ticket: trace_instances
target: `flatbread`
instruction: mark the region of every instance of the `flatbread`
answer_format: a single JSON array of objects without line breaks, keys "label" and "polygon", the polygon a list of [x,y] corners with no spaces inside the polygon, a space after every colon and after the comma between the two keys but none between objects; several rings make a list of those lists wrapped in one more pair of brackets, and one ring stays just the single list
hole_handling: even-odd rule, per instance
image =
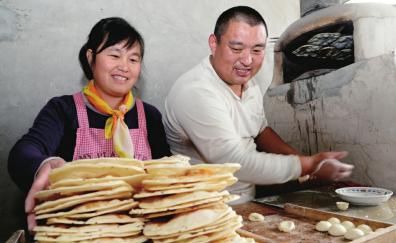
[{"label": "flatbread", "polygon": [[[80,243],[143,243],[147,241],[149,239],[148,238],[142,235],[137,235],[139,236],[125,237],[121,238],[113,237],[108,237],[93,239],[78,241]],[[56,242],[58,241],[54,238],[46,237],[49,241],[37,241],[37,243],[45,243],[52,242]]]},{"label": "flatbread", "polygon": [[[235,229],[239,228],[240,226],[234,229],[230,229],[223,231],[216,231],[216,232],[203,235],[194,238],[190,238],[183,240],[177,241],[177,243],[197,243],[212,242],[226,237],[232,234],[233,233],[235,233]],[[154,241],[154,243],[164,243],[164,241]],[[176,242],[174,241],[166,241],[169,242]],[[237,242],[240,243],[242,242]]]},{"label": "flatbread", "polygon": [[140,236],[131,237],[119,238],[103,238],[93,239],[85,241],[79,241],[79,243],[143,243],[147,241],[148,239],[148,238],[142,235]]},{"label": "flatbread", "polygon": [[255,240],[251,238],[248,238],[242,237],[236,233],[234,232],[228,236],[224,238],[218,239],[214,241],[211,242],[214,243],[255,243]]},{"label": "flatbread", "polygon": [[133,223],[125,224],[121,225],[117,224],[102,224],[92,225],[67,227],[61,226],[38,226],[34,227],[34,231],[37,232],[49,233],[61,235],[63,233],[89,234],[102,233],[123,233],[139,231],[143,228],[143,222],[135,222]]},{"label": "flatbread", "polygon": [[142,161],[131,158],[110,157],[102,157],[100,158],[75,160],[65,164],[64,166],[68,166],[76,164],[97,164],[101,163],[114,164],[121,165],[134,166],[138,167],[143,168],[144,166]]},{"label": "flatbread", "polygon": [[223,164],[199,164],[188,166],[180,164],[162,165],[157,165],[151,166],[146,168],[148,174],[163,176],[181,176],[198,175],[202,176],[203,175],[209,175],[222,174],[231,173],[232,174],[241,168],[240,164],[232,163],[225,163]]},{"label": "flatbread", "polygon": [[[87,223],[90,224],[94,224],[111,223],[109,222],[118,223],[127,223],[140,222],[144,222],[147,220],[143,218],[133,218],[127,215],[118,215],[108,214],[110,215],[105,215],[91,218],[87,220]],[[114,219],[112,218],[116,217],[116,219]]]},{"label": "flatbread", "polygon": [[167,190],[160,191],[150,192],[144,190],[132,196],[136,199],[149,197],[166,195],[183,193],[187,192],[198,191],[206,190],[207,191],[220,191],[225,189],[229,184],[228,182],[220,181],[222,182],[214,183],[207,183],[201,184],[188,188],[183,188]]},{"label": "flatbread", "polygon": [[124,181],[133,187],[140,187],[142,182],[147,176],[147,174],[138,174],[134,175],[120,177],[108,176],[98,178],[83,179],[79,178],[67,179],[59,181],[49,186],[49,189],[55,189],[60,187],[77,186],[95,183],[100,183],[117,180],[121,180]]},{"label": "flatbread", "polygon": [[142,235],[140,236],[131,237],[119,238],[103,238],[93,239],[86,241],[79,241],[79,243],[143,243],[147,241],[148,239],[148,238]]},{"label": "flatbread", "polygon": [[134,218],[124,214],[105,214],[107,215],[103,215],[90,218],[86,220],[74,219],[72,219],[64,217],[57,217],[49,218],[46,223],[47,225],[56,224],[80,225],[101,224],[113,224],[115,223],[122,224],[138,222],[143,222],[147,221],[143,218]]},{"label": "flatbread", "polygon": [[136,236],[136,235],[140,234],[140,230],[135,232],[131,231],[132,232],[122,233],[116,233],[112,232],[96,234],[62,234],[58,236],[56,235],[50,235],[46,234],[36,233],[34,238],[36,241],[53,242],[71,242],[96,239],[102,238],[115,237],[119,238],[124,237]]},{"label": "flatbread", "polygon": [[143,231],[144,235],[148,236],[165,235],[191,230],[197,228],[199,228],[212,223],[219,219],[226,214],[232,209],[225,205],[219,206],[220,207],[206,208],[190,212],[183,214],[177,215],[167,222],[164,223],[160,222],[150,222],[145,225]]},{"label": "flatbread", "polygon": [[39,200],[40,201],[45,201],[50,200],[53,198],[57,198],[69,196],[73,195],[82,194],[87,192],[91,192],[103,190],[111,189],[122,186],[130,187],[131,186],[127,183],[121,180],[115,180],[113,181],[108,181],[104,182],[87,184],[76,186],[59,187],[59,188],[44,190],[40,191],[35,194],[35,199]]},{"label": "flatbread", "polygon": [[[243,238],[239,236],[236,232],[232,232],[227,237],[218,239],[212,242],[213,243],[246,243]],[[254,241],[252,242],[254,243]]]},{"label": "flatbread", "polygon": [[184,176],[191,167],[189,164],[158,164],[156,165],[146,166],[145,168],[148,174],[152,175],[163,176]]},{"label": "flatbread", "polygon": [[148,186],[158,186],[174,184],[187,183],[199,182],[208,181],[212,181],[230,178],[234,176],[230,173],[226,173],[228,174],[222,174],[209,176],[205,175],[189,176],[167,177],[162,176],[158,176],[154,178],[150,178],[147,176],[142,182],[143,187]]},{"label": "flatbread", "polygon": [[139,201],[139,208],[145,209],[154,208],[165,208],[174,206],[198,200],[201,200],[216,197],[229,195],[228,191],[219,192],[215,191],[214,192],[202,191],[194,191],[196,192],[192,192],[170,195],[170,196],[150,198],[146,198]]},{"label": "flatbread", "polygon": [[225,229],[235,226],[237,224],[241,224],[243,220],[242,221],[242,217],[237,215],[234,211],[231,211],[225,215],[220,219],[208,225],[199,228],[172,234],[156,236],[150,236],[151,239],[159,240],[166,239],[171,239],[178,238],[178,240],[188,238],[194,234],[197,235],[207,234],[207,233]]},{"label": "flatbread", "polygon": [[87,203],[79,206],[71,210],[61,212],[45,214],[40,214],[36,216],[36,219],[42,219],[56,217],[81,218],[88,218],[97,216],[109,213],[113,213],[123,211],[127,211],[137,206],[139,202],[137,202],[132,199],[122,200],[115,199],[110,201],[96,201]]},{"label": "flatbread", "polygon": [[216,197],[214,197],[206,199],[201,200],[197,200],[195,201],[182,204],[170,207],[162,208],[142,209],[132,209],[130,212],[130,214],[142,215],[147,214],[163,212],[192,207],[195,206],[207,203],[218,202],[222,200],[224,198],[220,196]]},{"label": "flatbread", "polygon": [[231,201],[237,200],[240,197],[237,195],[230,195],[223,197],[220,201],[201,203],[203,204],[198,204],[194,206],[191,206],[186,208],[182,208],[174,210],[170,210],[162,212],[145,214],[144,217],[148,219],[162,217],[172,215],[194,211],[198,209],[213,207],[217,207],[220,205],[222,205]]},{"label": "flatbread", "polygon": [[190,157],[178,154],[168,157],[166,156],[159,159],[151,160],[147,160],[143,161],[145,167],[148,166],[162,164],[189,164],[190,158]]},{"label": "flatbread", "polygon": [[189,207],[188,208],[184,208],[173,210],[171,210],[163,212],[146,214],[145,213],[144,218],[149,219],[157,218],[167,216],[175,215],[183,213],[185,213],[193,211],[200,209],[218,206],[218,205],[222,203],[223,202],[214,202],[212,203],[207,203]]},{"label": "flatbread", "polygon": [[226,187],[231,185],[237,182],[237,178],[232,176],[226,178],[210,180],[208,181],[195,182],[189,183],[177,183],[169,185],[157,186],[149,186],[145,185],[144,188],[147,191],[155,192],[156,191],[162,191],[175,189],[188,188],[198,187],[212,184],[213,185],[219,183],[226,183]]},{"label": "flatbread", "polygon": [[[240,216],[239,218],[233,221],[210,227],[198,230],[188,231],[189,232],[184,232],[178,235],[174,235],[171,237],[164,238],[160,239],[156,239],[155,237],[150,237],[155,240],[153,241],[156,242],[166,243],[179,242],[194,242],[199,240],[203,238],[208,239],[209,241],[214,238],[221,238],[230,235],[229,233],[233,232],[242,226],[242,220]],[[229,232],[221,235],[215,233],[219,233],[220,232]],[[213,234],[217,234],[216,235],[216,237],[213,237]]]},{"label": "flatbread", "polygon": [[[209,224],[193,229],[181,232],[179,232],[172,234],[163,235],[149,236],[153,238],[151,239],[156,239],[169,238],[179,236],[182,234],[189,233],[199,232],[221,227],[224,225],[229,224],[235,222],[242,222],[242,220],[241,216],[237,215],[236,212],[231,209],[232,210],[227,210],[227,212],[221,217],[215,221]],[[221,205],[225,206],[224,204]]]},{"label": "flatbread", "polygon": [[90,218],[105,214],[111,213],[122,212],[126,212],[137,206],[137,202],[134,202],[134,203],[123,205],[113,207],[106,210],[94,212],[92,213],[83,213],[70,215],[67,217],[72,218],[80,219],[83,218]]},{"label": "flatbread", "polygon": [[169,212],[176,212],[177,210],[181,210],[185,209],[187,210],[190,208],[194,208],[200,205],[210,204],[217,203],[225,203],[236,199],[234,197],[238,198],[238,196],[232,195],[229,195],[225,196],[221,196],[198,200],[170,207],[150,209],[131,209],[130,214],[142,215],[146,215],[148,214],[150,215],[158,213]]},{"label": "flatbread", "polygon": [[50,184],[54,184],[58,181],[68,179],[83,179],[98,178],[107,176],[111,176],[120,177],[133,175],[138,174],[143,174],[146,172],[141,167],[122,165],[107,163],[88,164],[80,163],[72,164],[67,166],[63,166],[55,169],[50,172],[49,178]]},{"label": "flatbread", "polygon": [[87,202],[101,200],[112,199],[116,198],[121,199],[126,198],[130,198],[132,194],[132,188],[123,186],[122,187],[118,187],[110,190],[100,191],[85,194],[81,195],[77,195],[59,199],[52,201],[43,202],[35,207],[34,210],[36,214],[41,214],[56,211],[74,206],[80,204]]}]

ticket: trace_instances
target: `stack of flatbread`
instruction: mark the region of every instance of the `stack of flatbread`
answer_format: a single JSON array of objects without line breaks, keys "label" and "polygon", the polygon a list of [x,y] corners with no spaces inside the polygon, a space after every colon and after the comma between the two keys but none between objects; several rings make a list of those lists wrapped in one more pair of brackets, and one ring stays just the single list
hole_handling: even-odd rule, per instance
[{"label": "stack of flatbread", "polygon": [[233,174],[240,168],[240,164],[208,164],[190,165],[187,158],[182,156],[153,161],[144,161],[147,176],[142,182],[142,190],[134,195],[134,199],[140,202],[138,207],[131,210],[130,214],[136,217],[142,217],[149,220],[144,227],[143,234],[154,242],[162,243],[207,242],[255,242],[241,237],[234,231],[242,226],[242,218],[235,213],[226,203],[239,198],[223,190],[237,181]]},{"label": "stack of flatbread", "polygon": [[40,225],[34,228],[36,241],[43,242],[129,242],[134,243],[145,242],[148,238],[142,235],[145,218],[131,217],[128,212],[139,204],[132,197],[134,192],[141,186],[141,182],[146,175],[142,162],[137,160],[116,158],[100,158],[89,160],[76,160],[52,171],[49,177],[50,185],[48,189],[38,192],[35,196],[38,203],[34,210]]},{"label": "stack of flatbread", "polygon": [[50,185],[48,189],[38,192],[35,196],[38,203],[34,210],[39,224],[35,229],[35,240],[39,242],[121,242],[135,243],[147,241],[185,243],[183,242],[246,243],[255,242],[253,240],[241,237],[234,231],[242,225],[242,219],[225,203],[239,198],[223,190],[237,181],[233,175],[241,166],[237,164],[203,164],[190,166],[188,157],[176,155],[155,160],[143,161],[121,158],[104,158],[74,161],[52,171],[49,177]]},{"label": "stack of flatbread", "polygon": [[164,243],[179,242],[177,243],[186,242],[210,242],[227,238],[231,236],[236,236],[235,230],[242,226],[242,218],[235,213],[232,209],[225,204],[218,204],[214,206],[204,208],[186,213],[179,214],[165,222],[157,221],[159,222],[148,222],[144,228],[144,235],[153,240],[153,242]]}]

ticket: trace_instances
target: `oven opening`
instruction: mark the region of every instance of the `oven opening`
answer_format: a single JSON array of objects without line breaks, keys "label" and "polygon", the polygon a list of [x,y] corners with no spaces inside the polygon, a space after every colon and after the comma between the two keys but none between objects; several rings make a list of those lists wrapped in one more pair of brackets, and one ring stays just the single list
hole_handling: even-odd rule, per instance
[{"label": "oven opening", "polygon": [[323,75],[353,63],[354,61],[353,25],[352,21],[348,21],[346,22],[338,23],[319,28],[303,34],[292,41],[286,46],[283,52],[283,67],[284,83],[288,83],[299,80]]}]

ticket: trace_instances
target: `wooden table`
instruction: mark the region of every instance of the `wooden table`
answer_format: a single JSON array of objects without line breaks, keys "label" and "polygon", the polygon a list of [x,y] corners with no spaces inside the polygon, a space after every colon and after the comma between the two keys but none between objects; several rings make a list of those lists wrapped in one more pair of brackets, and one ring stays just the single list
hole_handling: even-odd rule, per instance
[{"label": "wooden table", "polygon": [[[368,217],[356,217],[354,214],[354,206],[349,210],[343,212],[337,211],[333,201],[328,201],[329,205],[327,211],[310,207],[293,204],[285,204],[285,208],[280,208],[253,202],[233,206],[234,210],[244,218],[244,225],[239,232],[242,235],[253,238],[258,242],[297,242],[306,243],[310,242],[314,243],[337,242],[351,242],[356,243],[364,242],[383,243],[396,242],[396,226],[389,222],[382,220],[371,219]],[[363,223],[370,225],[373,229],[384,228],[383,230],[367,235],[355,241],[350,241],[346,240],[342,237],[335,237],[328,234],[316,231],[314,226],[321,220],[326,220],[331,217],[336,217],[342,220],[348,220],[354,222],[356,226]],[[284,220],[292,220],[296,225],[296,229],[290,233],[280,232],[277,228],[279,223]],[[259,213],[265,216],[264,222],[252,222],[248,220],[249,214],[254,212]],[[364,206],[356,209],[364,214]],[[368,207],[366,212],[373,209],[373,207]],[[391,199],[396,203],[396,198]],[[384,217],[388,217],[389,215],[384,214]],[[334,190],[331,186],[329,190]],[[306,202],[308,205],[312,202]],[[319,190],[327,190],[322,188]],[[316,202],[313,198],[313,202]]]}]

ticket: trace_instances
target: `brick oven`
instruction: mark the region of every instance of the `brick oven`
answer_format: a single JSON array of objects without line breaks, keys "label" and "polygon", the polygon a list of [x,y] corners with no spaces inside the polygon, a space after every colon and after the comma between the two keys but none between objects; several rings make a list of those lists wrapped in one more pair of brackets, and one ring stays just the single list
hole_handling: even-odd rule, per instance
[{"label": "brick oven", "polygon": [[286,29],[274,46],[274,73],[271,85],[266,93],[264,101],[266,115],[271,126],[288,142],[307,154],[328,150],[346,150],[351,153],[344,161],[356,165],[353,179],[361,183],[385,187],[396,191],[396,178],[394,174],[396,170],[396,108],[396,67],[394,50],[396,46],[396,7],[393,5],[364,3],[366,4],[339,4],[310,12],[295,22]]}]

